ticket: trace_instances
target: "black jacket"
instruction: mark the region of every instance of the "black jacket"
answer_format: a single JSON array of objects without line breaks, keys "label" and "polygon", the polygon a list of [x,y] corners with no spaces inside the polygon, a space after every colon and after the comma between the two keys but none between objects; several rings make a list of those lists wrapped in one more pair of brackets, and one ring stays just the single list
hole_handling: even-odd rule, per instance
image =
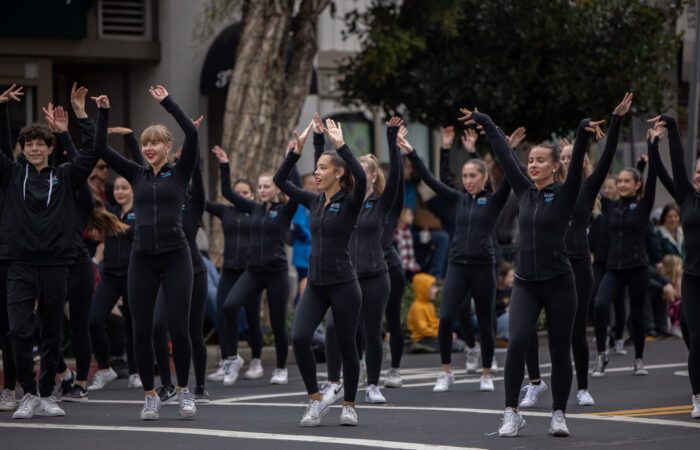
[{"label": "black jacket", "polygon": [[244,270],[247,265],[248,248],[250,237],[250,215],[236,207],[213,202],[207,200],[205,210],[220,219],[222,224],[222,228],[224,235],[224,258],[222,266],[227,269],[238,270]]},{"label": "black jacket", "polygon": [[136,219],[136,214],[133,207],[123,214],[120,204],[106,206],[107,209],[118,217],[121,222],[130,226],[125,232],[113,237],[109,236],[105,237],[104,245],[103,272],[115,276],[127,276]]},{"label": "black jacket", "polygon": [[396,191],[394,199],[386,215],[386,220],[383,226],[381,242],[382,250],[386,261],[387,269],[391,269],[402,266],[397,248],[394,242],[394,232],[397,227],[404,205],[405,197],[405,188],[403,166],[403,161],[400,159],[398,166],[398,187]]},{"label": "black jacket", "polygon": [[355,229],[366,191],[366,176],[364,170],[346,144],[337,150],[339,156],[346,162],[350,172],[354,178],[353,192],[347,193],[342,189],[335,194],[325,206],[325,192],[317,194],[302,190],[286,179],[301,155],[291,151],[273,178],[275,183],[284,193],[310,210],[310,230],[312,238],[308,280],[315,285],[329,285],[343,283],[358,279],[351,261],[348,248],[351,235]]},{"label": "black jacket", "polygon": [[528,176],[522,172],[520,165],[504,137],[487,115],[474,112],[471,117],[478,123],[483,126],[490,143],[500,160],[506,177],[519,199],[519,216],[520,244],[518,250],[516,275],[521,279],[530,280],[544,280],[571,273],[571,267],[565,253],[564,238],[581,185],[583,161],[588,141],[588,133],[584,129],[590,123],[587,118],[580,122],[567,177],[564,184],[553,183],[539,190]]}]

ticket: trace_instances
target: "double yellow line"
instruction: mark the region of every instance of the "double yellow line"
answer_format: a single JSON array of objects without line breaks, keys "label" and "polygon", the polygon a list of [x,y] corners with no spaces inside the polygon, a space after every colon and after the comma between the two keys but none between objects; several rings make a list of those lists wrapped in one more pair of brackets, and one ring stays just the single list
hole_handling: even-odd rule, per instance
[{"label": "double yellow line", "polygon": [[588,415],[611,416],[639,417],[646,416],[670,415],[681,414],[689,414],[692,410],[692,406],[686,405],[682,405],[678,406],[674,406],[653,408],[644,409],[628,410],[614,411],[608,412],[586,413]]}]

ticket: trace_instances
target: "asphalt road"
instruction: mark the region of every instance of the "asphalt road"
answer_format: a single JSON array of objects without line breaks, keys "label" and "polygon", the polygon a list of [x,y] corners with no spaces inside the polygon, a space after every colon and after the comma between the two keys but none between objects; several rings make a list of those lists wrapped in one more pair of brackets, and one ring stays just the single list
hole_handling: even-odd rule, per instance
[{"label": "asphalt road", "polygon": [[[214,401],[208,405],[199,405],[196,418],[179,420],[176,405],[164,405],[158,421],[142,422],[138,418],[143,399],[141,392],[127,389],[125,380],[116,380],[103,391],[91,392],[89,403],[61,403],[67,414],[61,418],[36,418],[26,421],[12,421],[9,413],[0,412],[0,449],[53,449],[85,448],[99,450],[157,448],[315,449],[363,447],[386,448],[560,448],[564,447],[634,449],[700,449],[700,420],[690,419],[691,392],[686,370],[687,352],[681,340],[673,339],[647,343],[645,362],[650,374],[645,377],[634,377],[631,372],[632,356],[612,355],[606,378],[590,379],[590,387],[596,406],[580,407],[575,402],[576,383],[575,378],[567,413],[567,422],[572,434],[570,438],[554,438],[547,434],[551,413],[551,395],[548,389],[534,408],[523,411],[528,424],[516,438],[501,438],[494,434],[502,417],[504,396],[503,372],[496,372],[496,392],[484,393],[478,391],[478,376],[463,373],[464,355],[456,354],[453,363],[457,380],[449,393],[435,394],[432,390],[439,365],[439,355],[406,355],[402,363],[403,389],[382,389],[389,403],[385,405],[364,405],[364,391],[357,392],[359,427],[342,427],[337,424],[341,408],[334,406],[318,428],[302,428],[298,426],[307,400],[297,366],[290,365],[290,383],[286,386],[268,386],[269,366],[262,380],[239,380],[235,386],[225,388],[218,383],[209,383],[208,389]],[[542,375],[548,383],[550,370],[548,354],[544,346],[541,350]],[[504,364],[505,352],[496,354],[500,365]],[[326,366],[320,364],[319,370],[321,379]]]}]

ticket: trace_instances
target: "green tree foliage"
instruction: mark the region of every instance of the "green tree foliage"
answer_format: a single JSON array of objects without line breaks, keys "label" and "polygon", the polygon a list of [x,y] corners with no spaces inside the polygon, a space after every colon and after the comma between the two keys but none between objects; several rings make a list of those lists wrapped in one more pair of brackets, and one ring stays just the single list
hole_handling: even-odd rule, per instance
[{"label": "green tree foliage", "polygon": [[657,113],[669,106],[671,82],[669,75],[678,55],[680,36],[675,33],[675,22],[684,4],[682,0],[671,1],[658,7],[645,0],[407,0],[400,2],[390,0],[375,0],[364,13],[353,12],[346,16],[349,32],[360,37],[363,47],[361,52],[341,66],[343,103],[379,105],[389,114],[405,109],[413,120],[432,126],[455,124],[459,106],[478,107],[508,131],[525,124],[530,140],[541,140],[573,129],[582,117],[606,118],[625,92],[634,91],[635,114]]}]

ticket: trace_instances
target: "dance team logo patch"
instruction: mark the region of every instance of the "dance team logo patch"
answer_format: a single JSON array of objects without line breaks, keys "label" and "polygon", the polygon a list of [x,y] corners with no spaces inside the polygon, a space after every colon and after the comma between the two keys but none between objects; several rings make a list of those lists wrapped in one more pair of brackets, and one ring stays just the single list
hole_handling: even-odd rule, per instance
[{"label": "dance team logo patch", "polygon": [[482,197],[477,199],[477,205],[485,205],[487,203],[487,199],[486,197]]},{"label": "dance team logo patch", "polygon": [[160,177],[164,178],[167,177],[171,176],[172,172],[167,171],[169,172],[164,172],[160,174]]},{"label": "dance team logo patch", "polygon": [[329,212],[339,212],[340,210],[340,206],[341,206],[339,202],[335,202],[331,204],[329,208]]},{"label": "dance team logo patch", "polygon": [[269,216],[273,218],[277,217],[278,213],[278,211],[276,210],[273,210],[269,211]]},{"label": "dance team logo patch", "polygon": [[552,202],[554,197],[554,193],[545,193],[544,196],[544,202],[547,203]]},{"label": "dance team logo patch", "polygon": [[629,209],[631,210],[635,210],[637,206],[637,203],[632,203],[629,205]]}]

